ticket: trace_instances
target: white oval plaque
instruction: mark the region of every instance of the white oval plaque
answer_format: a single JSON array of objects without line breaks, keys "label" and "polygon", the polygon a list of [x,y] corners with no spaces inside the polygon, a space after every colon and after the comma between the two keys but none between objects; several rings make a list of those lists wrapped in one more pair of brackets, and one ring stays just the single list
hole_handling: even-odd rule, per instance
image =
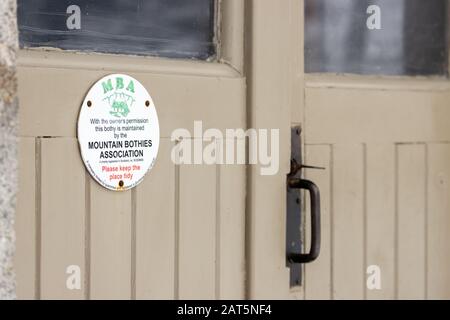
[{"label": "white oval plaque", "polygon": [[89,90],[83,102],[78,121],[78,139],[83,161],[91,176],[101,185],[110,190],[123,191],[134,187],[142,181],[145,175],[154,165],[158,152],[160,136],[158,119],[155,107],[150,95],[141,83],[128,75],[118,74],[112,74],[101,79]]}]

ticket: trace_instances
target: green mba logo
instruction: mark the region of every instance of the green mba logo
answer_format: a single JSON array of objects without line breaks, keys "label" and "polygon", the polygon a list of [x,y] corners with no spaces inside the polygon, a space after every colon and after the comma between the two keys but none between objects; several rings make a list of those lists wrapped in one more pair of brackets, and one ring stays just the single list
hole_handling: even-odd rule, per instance
[{"label": "green mba logo", "polygon": [[127,117],[130,112],[130,108],[131,108],[135,101],[134,94],[135,94],[134,83],[131,79],[126,88],[124,81],[122,77],[115,77],[115,86],[113,86],[113,79],[109,79],[103,82],[102,81],[103,93],[105,96],[104,101],[107,101],[111,108],[110,114],[118,118],[124,117],[123,118]]}]

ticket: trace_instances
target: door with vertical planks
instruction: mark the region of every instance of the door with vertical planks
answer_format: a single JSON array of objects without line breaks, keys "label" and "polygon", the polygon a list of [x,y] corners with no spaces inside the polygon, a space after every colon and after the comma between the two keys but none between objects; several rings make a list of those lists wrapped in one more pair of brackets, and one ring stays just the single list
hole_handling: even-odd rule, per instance
[{"label": "door with vertical planks", "polygon": [[[181,45],[182,51],[173,51],[170,47],[149,53],[165,58],[137,56],[144,49],[154,50],[154,39],[145,38],[137,46],[133,46],[133,37],[123,39],[114,48],[102,40],[88,41],[90,34],[71,42],[70,36],[77,37],[76,30],[67,33],[67,42],[60,43],[54,33],[48,36],[55,40],[48,45],[77,51],[78,40],[101,53],[83,53],[38,47],[32,40],[43,41],[26,23],[38,23],[39,8],[28,9],[26,1],[19,2],[19,10],[27,19],[22,20],[21,30],[26,48],[21,50],[18,65],[20,109],[20,187],[16,226],[17,236],[17,294],[21,299],[187,299],[242,298],[244,294],[244,272],[245,168],[241,166],[177,165],[171,160],[171,153],[176,141],[172,141],[171,134],[177,127],[193,131],[194,120],[202,120],[204,128],[216,128],[224,132],[226,128],[246,128],[245,81],[242,70],[243,60],[243,2],[234,0],[221,3],[217,1],[178,2],[187,7],[173,23],[185,22],[184,29],[168,34],[173,36],[190,29],[190,15],[198,12],[211,18],[202,27],[213,29],[212,41],[216,51],[208,57],[189,53],[208,42],[157,42],[156,47],[168,44]],[[110,192],[94,181],[84,168],[78,146],[76,126],[82,100],[89,89],[99,78],[112,73],[127,73],[144,85],[153,98],[159,118],[161,133],[160,148],[156,164],[139,186],[127,192]],[[70,4],[78,4],[81,10],[93,10],[89,16],[82,16],[80,33],[86,20],[90,28],[121,11],[125,14],[137,12],[136,23],[154,23],[174,10],[160,1],[137,2],[138,12],[130,1],[115,1],[110,7],[95,11],[96,4],[83,0]],[[72,290],[66,283],[74,267],[80,271],[81,287]],[[52,6],[47,11],[55,13],[55,18],[48,22],[48,28],[65,28],[65,24],[53,26],[67,13],[56,14],[60,8]],[[143,22],[139,20],[144,9],[154,18]],[[150,25],[150,32],[162,33],[165,29]],[[201,6],[200,11],[188,10],[191,5]],[[124,29],[130,21],[116,21]],[[122,55],[109,54],[117,48]]]},{"label": "door with vertical planks", "polygon": [[[448,20],[449,4],[447,0],[429,2],[417,1],[371,1],[317,0],[287,1],[282,6],[270,0],[248,1],[248,40],[249,123],[254,128],[280,128],[280,172],[274,177],[261,177],[256,167],[250,170],[248,191],[248,297],[255,298],[339,299],[450,299],[450,246],[449,242],[450,210],[449,202],[450,150],[450,83],[448,79]],[[317,260],[301,266],[301,283],[291,287],[286,259],[286,176],[289,172],[290,144],[290,128],[298,125],[302,128],[303,162],[309,165],[322,167],[326,170],[302,170],[303,177],[316,183],[321,192],[321,250]],[[305,198],[302,230],[303,251],[309,248],[310,231],[309,206]],[[380,278],[380,285],[372,286],[371,279],[374,274]]]},{"label": "door with vertical planks", "polygon": [[[450,246],[449,242],[450,208],[448,203],[450,167],[448,155],[450,134],[449,118],[450,84],[448,77],[448,16],[449,4],[446,0],[427,3],[416,1],[315,1],[305,0],[305,82],[302,90],[304,94],[304,128],[305,162],[326,167],[326,172],[307,171],[305,176],[317,182],[322,192],[322,254],[315,263],[305,266],[304,294],[307,299],[450,299]],[[375,267],[380,278],[380,285],[375,287],[369,285]]]},{"label": "door with vertical planks", "polygon": [[[66,41],[60,42],[61,29],[47,37],[35,33],[40,7],[33,7],[29,16],[23,6],[22,44],[18,63],[20,110],[20,187],[16,225],[17,239],[16,272],[19,298],[52,299],[219,299],[238,298],[265,299],[450,299],[450,185],[450,161],[449,0],[284,0],[225,0],[172,0],[182,6],[213,4],[208,10],[173,10],[182,28],[169,33],[169,37],[181,35],[176,41],[158,41],[158,34],[167,28],[143,29],[129,39],[117,34],[106,42],[92,41],[92,32],[69,31]],[[113,73],[129,74],[143,84],[154,100],[161,128],[160,150],[155,166],[136,189],[119,193],[108,191],[96,183],[86,171],[81,160],[76,133],[77,118],[85,94],[98,79]],[[279,155],[279,170],[274,175],[261,175],[261,165],[236,165],[176,164],[170,155],[179,141],[170,137],[179,128],[194,132],[194,122],[202,121],[203,129],[248,129],[279,130]],[[293,145],[299,145],[303,163],[326,170],[301,169],[302,177],[316,183],[321,193],[321,251],[316,261],[298,267],[299,282],[291,284],[286,244],[287,214],[286,188]],[[311,227],[308,197],[300,196],[300,239],[304,252],[310,247]],[[137,1],[137,7],[153,4],[153,18],[142,21],[166,23],[167,1]],[[94,10],[86,19],[95,30],[94,18],[107,22],[115,12]],[[73,270],[81,271],[81,288],[72,291],[66,282]],[[300,128],[300,142],[291,145],[291,128]],[[135,10],[133,1],[116,0],[124,6],[124,13]],[[190,39],[200,25],[210,31],[199,38]],[[56,29],[64,11],[44,25]],[[209,14],[209,20],[189,20],[194,13]],[[195,134],[189,139],[194,146],[202,143]],[[42,14],[43,20],[56,7],[51,7]],[[78,0],[82,13],[83,5],[91,0]],[[180,18],[178,12],[188,12],[188,17]]]}]

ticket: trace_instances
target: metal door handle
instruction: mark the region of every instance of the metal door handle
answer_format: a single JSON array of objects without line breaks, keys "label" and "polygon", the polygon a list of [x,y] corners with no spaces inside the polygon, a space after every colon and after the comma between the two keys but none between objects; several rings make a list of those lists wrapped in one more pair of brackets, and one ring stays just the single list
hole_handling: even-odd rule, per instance
[{"label": "metal door handle", "polygon": [[288,187],[294,189],[303,189],[308,190],[310,195],[311,209],[311,245],[309,253],[304,254],[300,253],[288,253],[287,259],[292,263],[308,263],[316,260],[320,253],[321,228],[320,221],[320,192],[318,187],[312,182],[308,180],[299,179],[295,178],[288,178]]}]

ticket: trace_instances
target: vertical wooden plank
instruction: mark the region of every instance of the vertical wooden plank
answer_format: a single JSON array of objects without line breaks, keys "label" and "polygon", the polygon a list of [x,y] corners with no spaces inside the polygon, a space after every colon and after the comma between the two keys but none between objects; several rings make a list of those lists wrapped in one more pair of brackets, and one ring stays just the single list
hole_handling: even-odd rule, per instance
[{"label": "vertical wooden plank", "polygon": [[36,212],[35,207],[36,203],[35,198],[36,194],[35,189],[36,184],[35,147],[35,138],[19,138],[19,190],[17,203],[15,223],[16,241],[16,249],[14,265],[16,276],[16,291],[18,299],[35,299],[36,265]]},{"label": "vertical wooden plank", "polygon": [[91,232],[90,237],[91,241],[90,258],[90,297],[93,299],[131,299],[131,235],[131,191],[121,192],[116,192],[107,190],[91,179],[90,186],[90,216],[91,223],[90,228]]},{"label": "vertical wooden plank", "polygon": [[216,176],[216,166],[197,165],[185,166],[180,166],[179,208],[179,299],[211,299],[215,298],[216,242],[215,236],[216,230],[216,189],[217,185]]},{"label": "vertical wooden plank", "polygon": [[426,181],[425,145],[399,145],[397,151],[398,155],[397,166],[397,212],[398,216],[397,229],[397,258],[398,262],[397,269],[397,297],[401,299],[421,299],[425,298],[425,203]]},{"label": "vertical wooden plank", "polygon": [[172,144],[169,139],[161,139],[159,154],[155,167],[147,175],[144,181],[138,186],[136,200],[136,299],[174,299],[174,288],[175,220],[175,166],[170,158]]},{"label": "vertical wooden plank", "polygon": [[369,299],[395,299],[395,146],[392,144],[368,144],[366,148],[366,211],[366,261],[365,270],[369,266],[374,265],[379,267],[381,272],[381,290],[375,289],[370,290],[366,286],[366,297]]},{"label": "vertical wooden plank", "polygon": [[[247,0],[247,27],[249,31],[246,37],[247,53],[248,114],[248,125],[253,128],[279,128],[279,171],[274,176],[261,176],[260,165],[249,166],[249,170],[246,231],[247,251],[247,297],[252,299],[289,298],[293,297],[289,284],[289,270],[286,265],[286,176],[290,168],[290,131],[292,116],[301,117],[300,113],[293,113],[291,107],[300,107],[297,93],[295,98],[292,93],[299,92],[292,89],[292,62],[286,58],[286,53],[292,52],[292,46],[298,46],[299,42],[292,42],[292,33],[297,34],[302,31],[293,27],[293,22],[301,12],[292,8],[298,8],[299,1],[289,1],[281,7],[278,2],[270,0]],[[272,22],[270,26],[266,23],[269,15]],[[272,51],[275,39],[277,50]]]},{"label": "vertical wooden plank", "polygon": [[332,236],[333,246],[332,251],[333,267],[333,298],[338,299],[362,299],[364,295],[365,282],[364,263],[364,159],[363,146],[359,144],[357,145],[333,145],[332,207],[332,217],[333,223]]},{"label": "vertical wooden plank", "polygon": [[[331,299],[331,293],[332,284],[331,273],[331,215],[330,211],[331,179],[331,147],[327,145],[307,145],[306,152],[305,163],[326,168],[324,171],[314,170],[307,170],[305,177],[317,184],[321,193],[321,250],[319,258],[313,263],[305,265],[305,275],[304,282],[306,299]],[[305,214],[307,223],[306,228],[306,247],[309,248],[310,244],[310,208],[308,204]],[[305,198],[309,205],[308,194]]]},{"label": "vertical wooden plank", "polygon": [[449,270],[450,262],[450,191],[449,183],[450,175],[450,144],[430,144],[428,147],[428,204],[427,238],[427,298],[432,299],[450,299],[450,274]]},{"label": "vertical wooden plank", "polygon": [[217,298],[224,299],[243,299],[245,292],[244,283],[245,285],[245,178],[245,166],[228,165],[217,167],[220,171],[219,176],[218,203],[219,207],[217,221],[218,226],[217,230],[216,239],[218,239],[217,249],[218,269],[216,269],[216,282]]},{"label": "vertical wooden plank", "polygon": [[[41,164],[42,169],[41,176],[41,220],[41,299],[83,299],[85,290],[84,282],[85,268],[84,242],[85,236],[84,230],[85,222],[85,171],[79,153],[76,139],[70,138],[53,138],[49,139],[42,139],[41,145],[42,149]],[[66,273],[67,267],[73,265],[77,266],[81,269],[82,283],[81,290],[69,290],[66,285],[66,281],[69,275]]]}]

